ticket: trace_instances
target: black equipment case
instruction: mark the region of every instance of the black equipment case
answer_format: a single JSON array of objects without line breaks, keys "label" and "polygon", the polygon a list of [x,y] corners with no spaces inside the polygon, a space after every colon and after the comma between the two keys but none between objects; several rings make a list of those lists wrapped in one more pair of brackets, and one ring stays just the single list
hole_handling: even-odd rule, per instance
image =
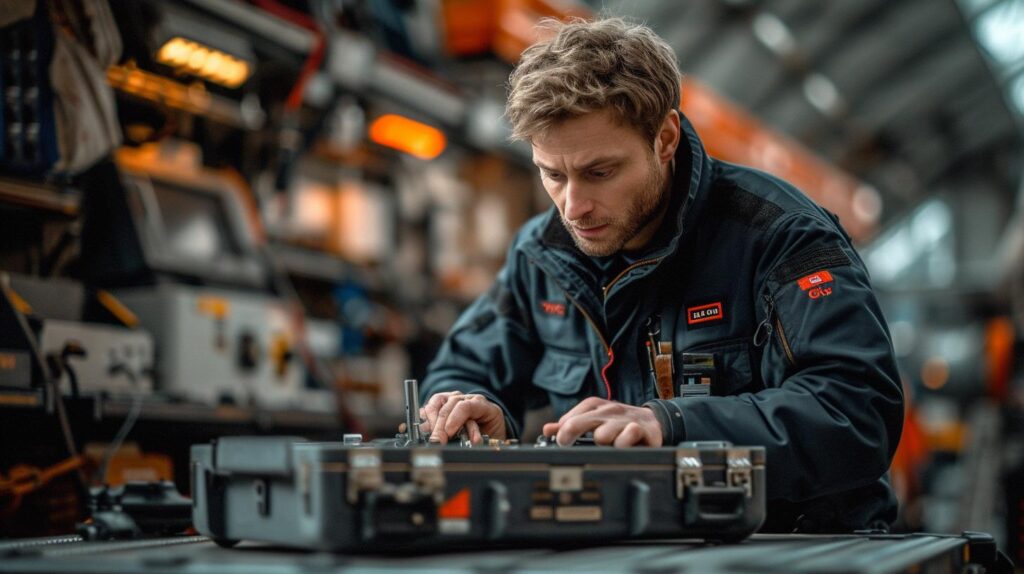
[{"label": "black equipment case", "polygon": [[210,444],[192,446],[193,518],[198,531],[225,546],[247,539],[318,550],[346,551],[425,546],[438,548],[497,543],[589,542],[629,538],[696,538],[727,541],[738,541],[757,531],[765,516],[765,455],[763,447],[735,447],[725,443],[685,443],[672,448],[544,447],[495,444],[486,447],[426,446],[401,447],[382,444],[313,443],[286,437],[225,437]]}]

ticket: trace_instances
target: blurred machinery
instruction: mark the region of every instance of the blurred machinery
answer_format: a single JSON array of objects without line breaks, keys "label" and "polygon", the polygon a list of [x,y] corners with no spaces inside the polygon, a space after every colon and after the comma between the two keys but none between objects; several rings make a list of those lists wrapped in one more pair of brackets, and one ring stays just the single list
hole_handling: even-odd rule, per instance
[{"label": "blurred machinery", "polygon": [[165,395],[212,405],[224,403],[286,409],[301,404],[298,396],[303,390],[305,370],[294,354],[293,330],[287,305],[271,297],[186,285],[161,285],[120,290],[118,295],[138,313],[142,323],[152,330],[161,350],[157,366],[158,387]]},{"label": "blurred machinery", "polygon": [[117,296],[139,316],[140,323],[152,332],[160,350],[156,367],[157,387],[167,395],[213,405],[224,402],[273,408],[298,407],[307,372],[295,352],[298,325],[294,322],[295,304],[272,291],[272,271],[261,250],[243,200],[245,192],[227,176],[200,166],[193,145],[169,144],[119,152],[118,160],[126,197],[148,273],[145,284],[116,289]]},{"label": "blurred machinery", "polygon": [[169,141],[136,149],[122,148],[118,154],[118,166],[146,268],[154,279],[176,277],[255,290],[266,289],[269,283],[269,269],[260,259],[254,222],[244,203],[245,193],[224,174],[203,167],[197,146],[187,143]]},{"label": "blurred machinery", "polygon": [[125,396],[150,393],[153,388],[154,345],[150,334],[138,328],[138,320],[107,291],[91,292],[79,283],[66,280],[43,280],[22,276],[6,276],[3,297],[4,319],[0,327],[7,334],[4,352],[13,357],[1,386],[24,388],[43,388],[53,381],[63,394],[77,396],[88,395]]},{"label": "blurred machinery", "polygon": [[39,336],[40,351],[60,365],[61,378],[59,384],[63,394],[101,394],[120,396],[152,392],[154,350],[152,338],[147,331],[104,325],[91,325],[73,321],[46,320]]}]

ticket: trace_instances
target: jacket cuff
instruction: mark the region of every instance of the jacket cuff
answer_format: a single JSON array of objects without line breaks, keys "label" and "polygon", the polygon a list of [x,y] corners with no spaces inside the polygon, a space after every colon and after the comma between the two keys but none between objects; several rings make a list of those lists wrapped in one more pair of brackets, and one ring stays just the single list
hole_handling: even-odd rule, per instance
[{"label": "jacket cuff", "polygon": [[661,427],[662,433],[662,446],[674,446],[684,441],[686,437],[686,433],[684,421],[681,410],[674,402],[668,400],[654,399],[643,404],[642,406],[650,409],[654,414]]}]

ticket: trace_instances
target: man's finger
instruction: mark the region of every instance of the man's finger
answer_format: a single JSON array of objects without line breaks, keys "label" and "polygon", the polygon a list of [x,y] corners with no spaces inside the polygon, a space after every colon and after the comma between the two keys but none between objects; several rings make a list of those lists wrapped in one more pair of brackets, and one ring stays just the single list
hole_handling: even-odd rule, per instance
[{"label": "man's finger", "polygon": [[568,419],[594,410],[612,402],[606,399],[602,399],[597,397],[588,397],[579,403],[563,415],[560,418],[558,422],[563,423]]},{"label": "man's finger", "polygon": [[469,420],[466,424],[466,428],[471,443],[475,445],[482,444],[483,440],[481,431],[477,422],[473,420]]},{"label": "man's finger", "polygon": [[426,415],[432,412],[436,413],[447,401],[450,397],[454,396],[461,395],[461,391],[446,391],[444,392],[436,393],[429,398],[426,404],[421,407],[425,412]]},{"label": "man's finger", "polygon": [[443,418],[438,417],[437,421],[439,424],[432,426],[429,437],[429,442],[437,442],[445,445],[448,441],[449,437],[445,432],[444,434],[443,426],[445,422]]},{"label": "man's finger", "polygon": [[[419,418],[420,422],[419,427],[421,434],[428,434],[431,430],[431,426],[429,420],[425,416],[425,411],[421,407],[420,412],[421,413]],[[404,427],[404,423],[400,426]],[[404,431],[399,430],[403,433]]]},{"label": "man's finger", "polygon": [[422,434],[430,433],[432,427],[431,422],[427,415],[427,411],[425,407],[421,407],[418,414],[420,423],[419,427]]},{"label": "man's finger", "polygon": [[556,422],[546,423],[542,428],[542,433],[546,436],[550,436],[557,435],[561,430],[563,424],[576,417],[595,411],[599,409],[611,407],[617,404],[615,401],[611,401],[597,397],[588,397],[567,412]]},{"label": "man's finger", "polygon": [[[587,432],[595,430],[605,422],[605,417],[592,413],[587,413],[575,416],[565,421],[560,423],[560,427],[555,436],[557,443],[561,446],[567,446],[571,445],[581,436]],[[595,444],[598,438],[595,435]]]},{"label": "man's finger", "polygon": [[426,419],[426,425],[421,425],[421,429],[424,433],[433,431],[436,427],[436,423],[440,409],[444,406],[451,397],[463,394],[459,391],[449,391],[434,394],[428,400],[426,404],[422,408],[424,416],[422,418]]},{"label": "man's finger", "polygon": [[475,421],[485,417],[488,413],[489,405],[482,401],[464,399],[455,404],[445,420],[444,431],[447,435],[451,436],[458,432],[468,421]]},{"label": "man's finger", "polygon": [[449,395],[446,401],[439,409],[436,417],[432,425],[431,440],[440,442],[444,445],[465,422],[465,417],[458,421],[458,426],[451,432],[447,431],[449,418],[456,406],[465,400],[467,396],[460,393]]},{"label": "man's finger", "polygon": [[463,395],[461,394],[449,396],[445,402],[440,407],[437,414],[438,418],[447,418],[455,407],[460,403],[468,398],[468,395]]},{"label": "man's finger", "polygon": [[608,419],[604,417],[593,431],[594,441],[595,444],[604,446],[613,444],[616,439],[624,430],[628,426],[629,421],[617,418]]},{"label": "man's finger", "polygon": [[613,447],[624,448],[646,443],[646,435],[641,425],[635,422],[629,422],[614,439],[613,443]]}]

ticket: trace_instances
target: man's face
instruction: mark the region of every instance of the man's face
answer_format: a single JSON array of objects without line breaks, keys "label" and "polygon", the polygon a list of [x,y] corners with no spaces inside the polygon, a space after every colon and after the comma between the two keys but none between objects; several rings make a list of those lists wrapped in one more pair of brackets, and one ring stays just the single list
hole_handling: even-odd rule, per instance
[{"label": "man's face", "polygon": [[558,209],[563,223],[579,249],[590,256],[609,256],[623,249],[634,250],[643,247],[654,235],[661,223],[668,203],[668,163],[678,141],[678,122],[674,134],[665,134],[672,126],[665,127],[656,139],[654,147],[637,130],[617,123],[610,111],[600,111],[564,121],[532,139],[533,161],[540,169],[542,183]]}]

